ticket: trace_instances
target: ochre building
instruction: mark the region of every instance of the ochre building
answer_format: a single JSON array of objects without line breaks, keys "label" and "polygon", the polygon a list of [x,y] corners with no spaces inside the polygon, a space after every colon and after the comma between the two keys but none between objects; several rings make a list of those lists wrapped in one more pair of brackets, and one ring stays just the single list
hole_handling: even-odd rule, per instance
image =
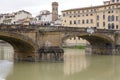
[{"label": "ochre building", "polygon": [[96,6],[87,7],[81,8],[70,9],[62,11],[62,25],[68,27],[66,26],[73,27],[94,27],[100,29],[116,29],[114,30],[120,29],[120,0],[112,0],[108,1],[104,1],[104,5]]}]

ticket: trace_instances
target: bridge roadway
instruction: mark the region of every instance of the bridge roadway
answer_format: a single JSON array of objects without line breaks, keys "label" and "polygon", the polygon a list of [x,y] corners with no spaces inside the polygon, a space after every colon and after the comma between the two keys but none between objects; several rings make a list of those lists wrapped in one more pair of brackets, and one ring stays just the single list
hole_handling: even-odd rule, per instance
[{"label": "bridge roadway", "polygon": [[119,36],[120,31],[118,30],[97,29],[80,28],[76,27],[55,26],[48,26],[30,25],[0,25],[0,39],[1,39],[9,43],[13,46],[15,52],[14,57],[15,60],[26,60],[31,61],[48,60],[63,60],[63,53],[61,52],[53,51],[49,53],[45,53],[45,49],[43,52],[44,53],[39,53],[40,49],[44,47],[47,48],[45,47],[49,48],[46,50],[52,49],[50,48],[51,46],[53,50],[54,49],[53,46],[56,50],[56,47],[61,49],[62,45],[64,42],[66,40],[72,37],[80,37],[89,41],[92,46],[92,53],[95,54],[113,54],[115,50],[116,52],[114,53],[119,54],[120,52],[119,53],[120,47],[119,48],[120,43],[120,34]]}]

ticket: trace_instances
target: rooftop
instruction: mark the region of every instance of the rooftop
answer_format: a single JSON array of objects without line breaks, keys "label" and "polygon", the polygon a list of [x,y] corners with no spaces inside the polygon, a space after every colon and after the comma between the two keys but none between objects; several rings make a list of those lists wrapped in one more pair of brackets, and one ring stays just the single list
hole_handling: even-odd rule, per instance
[{"label": "rooftop", "polygon": [[103,5],[93,6],[89,7],[77,8],[65,10],[61,11],[63,12],[76,10],[80,10],[91,9],[96,9],[97,8],[110,6],[115,5],[120,5],[120,3],[114,3],[112,4],[107,5]]}]

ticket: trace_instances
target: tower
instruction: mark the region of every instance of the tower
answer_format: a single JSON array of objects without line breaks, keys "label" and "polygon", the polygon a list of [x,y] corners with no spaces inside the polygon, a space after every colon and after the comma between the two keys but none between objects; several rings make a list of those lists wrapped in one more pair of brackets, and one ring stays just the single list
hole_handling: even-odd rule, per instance
[{"label": "tower", "polygon": [[56,2],[52,2],[52,21],[54,21],[58,20],[58,3]]}]

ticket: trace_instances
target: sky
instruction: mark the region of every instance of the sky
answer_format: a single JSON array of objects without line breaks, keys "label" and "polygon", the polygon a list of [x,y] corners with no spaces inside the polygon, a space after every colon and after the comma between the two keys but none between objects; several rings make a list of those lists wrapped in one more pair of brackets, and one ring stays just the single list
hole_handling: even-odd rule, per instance
[{"label": "sky", "polygon": [[41,10],[47,10],[51,11],[52,10],[51,3],[54,2],[58,2],[59,4],[59,14],[61,14],[61,11],[74,8],[88,7],[91,6],[102,5],[104,0],[0,0],[0,14],[3,13],[9,13],[16,12],[20,10],[25,10],[29,12],[34,16],[37,16]]}]

